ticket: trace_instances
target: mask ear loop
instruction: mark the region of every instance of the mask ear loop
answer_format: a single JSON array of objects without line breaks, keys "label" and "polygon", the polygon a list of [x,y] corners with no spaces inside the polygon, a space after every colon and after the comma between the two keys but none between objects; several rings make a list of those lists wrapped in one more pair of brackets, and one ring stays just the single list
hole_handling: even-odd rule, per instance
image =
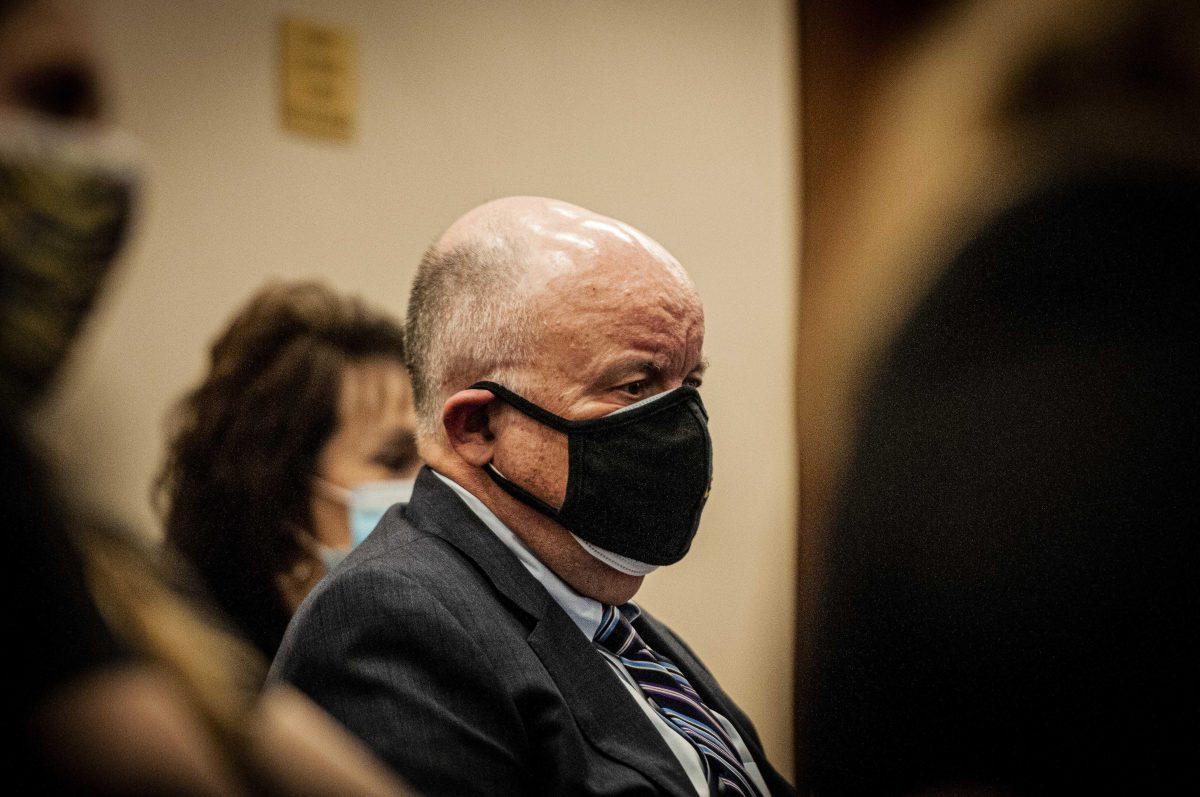
[{"label": "mask ear loop", "polygon": [[312,483],[317,492],[323,495],[324,497],[342,505],[348,507],[351,501],[352,490],[341,485],[335,483],[319,475],[313,474],[311,477]]},{"label": "mask ear loop", "polygon": [[468,389],[480,389],[489,391],[506,403],[528,416],[557,431],[566,433],[571,427],[571,422],[529,401],[523,397],[494,382],[488,381],[480,381],[471,385]]},{"label": "mask ear loop", "polygon": [[496,469],[493,464],[489,462],[482,467],[491,479],[511,496],[535,509],[555,521],[560,521],[560,511],[507,478]]},{"label": "mask ear loop", "polygon": [[[567,420],[536,405],[495,382],[481,381],[471,385],[468,389],[481,389],[489,391],[498,398],[524,414],[557,431],[565,432],[568,424]],[[488,476],[509,495],[556,521],[560,521],[560,510],[552,506],[509,479],[497,470],[492,463],[488,462],[482,467]]]}]

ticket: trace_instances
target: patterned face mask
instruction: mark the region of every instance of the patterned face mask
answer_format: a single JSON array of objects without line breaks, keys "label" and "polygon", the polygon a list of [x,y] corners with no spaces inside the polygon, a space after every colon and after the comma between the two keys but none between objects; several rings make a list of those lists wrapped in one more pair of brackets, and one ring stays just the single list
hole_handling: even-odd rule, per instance
[{"label": "patterned face mask", "polygon": [[58,370],[79,327],[90,310],[123,239],[130,216],[139,160],[132,139],[116,131],[81,130],[16,114],[0,115],[0,409],[20,412],[43,393]]}]

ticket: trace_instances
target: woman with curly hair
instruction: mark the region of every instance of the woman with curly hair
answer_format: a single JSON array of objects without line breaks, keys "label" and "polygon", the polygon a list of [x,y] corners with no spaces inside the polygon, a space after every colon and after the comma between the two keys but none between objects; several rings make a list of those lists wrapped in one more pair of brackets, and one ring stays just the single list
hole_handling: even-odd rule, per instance
[{"label": "woman with curly hair", "polygon": [[403,331],[397,322],[354,298],[342,297],[320,283],[270,283],[251,299],[212,345],[208,373],[181,401],[171,419],[168,455],[157,484],[157,497],[164,516],[167,540],[192,565],[214,600],[243,636],[271,658],[293,612],[319,579],[368,534],[388,506],[407,500],[418,464],[411,387],[404,363]]}]

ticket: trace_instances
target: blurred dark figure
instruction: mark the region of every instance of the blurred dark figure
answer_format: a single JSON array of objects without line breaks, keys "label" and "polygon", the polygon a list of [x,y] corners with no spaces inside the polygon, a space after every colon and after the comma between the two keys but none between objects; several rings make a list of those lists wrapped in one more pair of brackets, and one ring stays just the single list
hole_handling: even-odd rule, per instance
[{"label": "blurred dark figure", "polygon": [[107,273],[127,226],[137,167],[130,144],[100,121],[101,103],[90,46],[75,17],[52,2],[0,2],[0,478],[5,493],[0,518],[12,565],[5,583],[4,783],[29,793],[86,792],[123,793],[223,793],[233,784],[181,690],[160,669],[139,663],[126,644],[112,633],[91,595],[76,537],[80,525],[27,439],[27,417],[56,374]]},{"label": "blurred dark figure", "polygon": [[165,511],[166,538],[198,572],[209,593],[242,635],[271,660],[292,615],[317,582],[369,534],[388,507],[408,500],[419,464],[411,384],[404,363],[403,331],[398,322],[354,297],[343,297],[320,283],[271,283],[249,300],[212,345],[209,370],[200,384],[183,398],[172,415],[168,456],[158,483],[158,496]]},{"label": "blurred dark figure", "polygon": [[[860,405],[860,422],[828,539],[800,773],[816,793],[917,793],[942,789],[1002,793],[1163,793],[1193,779],[1200,756],[1198,511],[1197,317],[1200,312],[1200,3],[980,3],[949,20],[930,41],[962,55],[978,36],[1017,42],[1003,68],[982,87],[926,58],[911,84],[914,95],[948,84],[938,102],[953,106],[956,83],[990,97],[977,116],[999,156],[978,170],[959,195],[967,214],[920,187],[896,213],[929,214],[924,236],[939,246],[895,243],[925,265],[907,267],[929,286],[882,351]],[[912,137],[935,158],[954,144],[963,114],[937,132]]]},{"label": "blurred dark figure", "polygon": [[256,691],[265,664],[241,641],[215,627],[202,607],[185,602],[168,588],[169,564],[158,560],[132,536],[91,521],[49,471],[31,443],[29,416],[56,376],[105,279],[127,228],[137,176],[136,146],[106,123],[89,39],[71,7],[46,0],[0,1],[0,483],[5,491],[0,516],[10,566],[4,584],[3,784],[9,792],[26,794],[215,795],[404,794],[403,787],[357,741],[294,689]]}]

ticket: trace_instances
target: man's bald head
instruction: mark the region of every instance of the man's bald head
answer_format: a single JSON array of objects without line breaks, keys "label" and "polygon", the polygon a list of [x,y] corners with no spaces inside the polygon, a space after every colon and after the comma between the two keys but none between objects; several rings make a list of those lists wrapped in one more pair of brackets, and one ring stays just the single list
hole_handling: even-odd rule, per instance
[{"label": "man's bald head", "polygon": [[520,386],[519,371],[532,360],[540,337],[547,333],[544,310],[577,289],[593,293],[633,290],[648,283],[682,303],[700,303],[687,273],[661,245],[628,224],[561,201],[537,197],[507,197],[476,207],[454,222],[424,256],[410,295],[406,343],[422,435],[436,435],[440,428],[440,413],[446,396],[484,377]]}]

